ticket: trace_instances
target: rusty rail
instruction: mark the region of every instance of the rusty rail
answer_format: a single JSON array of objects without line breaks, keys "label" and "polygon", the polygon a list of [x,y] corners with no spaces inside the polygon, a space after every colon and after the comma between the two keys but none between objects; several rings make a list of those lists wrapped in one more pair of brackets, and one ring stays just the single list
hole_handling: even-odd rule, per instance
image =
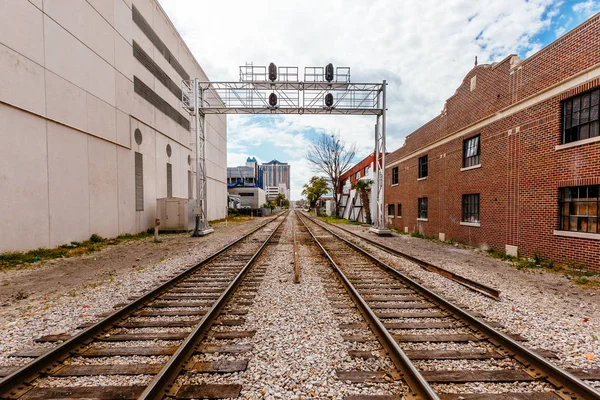
[{"label": "rusty rail", "polygon": [[293,232],[293,241],[294,263],[294,283],[300,283],[300,267],[298,257],[298,248],[297,243],[296,228],[296,224],[295,219],[292,219],[293,223],[292,222]]},{"label": "rusty rail", "polygon": [[380,243],[374,240],[367,238],[348,229],[328,222],[325,223],[354,236],[386,252],[406,259],[417,264],[423,268],[443,276],[460,284],[470,289],[498,301],[500,297],[500,291],[460,275],[438,266],[432,264],[426,261],[422,260],[393,248]]}]

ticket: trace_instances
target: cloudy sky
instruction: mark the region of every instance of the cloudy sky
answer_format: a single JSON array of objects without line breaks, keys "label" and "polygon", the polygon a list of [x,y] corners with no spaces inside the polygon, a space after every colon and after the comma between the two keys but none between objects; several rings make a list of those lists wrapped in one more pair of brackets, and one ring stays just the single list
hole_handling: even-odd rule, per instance
[{"label": "cloudy sky", "polygon": [[[330,62],[337,66],[350,66],[353,82],[373,82],[388,81],[388,150],[392,151],[402,145],[405,136],[440,113],[447,98],[451,96],[472,67],[477,54],[479,65],[499,61],[512,53],[524,58],[534,53],[600,10],[600,0],[551,1],[547,0],[426,0],[414,1],[392,0],[337,0],[269,1],[159,0],[161,4],[208,75],[211,80],[238,81],[238,66],[252,61],[255,65],[268,65],[271,61],[278,65],[298,66],[302,72],[305,66],[323,66]],[[274,159],[292,164],[292,199],[299,199],[302,185],[315,173],[302,157],[311,137],[328,132],[338,132],[347,143],[356,142],[361,147],[356,161],[373,151],[375,117],[305,115],[301,116],[228,116],[228,166],[243,165],[247,156],[254,156],[263,163]]]}]

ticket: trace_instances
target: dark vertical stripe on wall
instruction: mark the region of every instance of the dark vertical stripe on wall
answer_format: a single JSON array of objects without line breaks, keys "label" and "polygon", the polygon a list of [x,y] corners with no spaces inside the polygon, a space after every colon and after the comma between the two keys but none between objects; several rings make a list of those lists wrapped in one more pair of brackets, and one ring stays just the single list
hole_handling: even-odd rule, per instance
[{"label": "dark vertical stripe on wall", "polygon": [[134,22],[142,31],[160,52],[169,63],[180,75],[183,79],[188,80],[190,79],[189,75],[180,64],[148,23],[141,14],[134,4],[132,7],[132,18]]},{"label": "dark vertical stripe on wall", "polygon": [[145,84],[136,76],[134,76],[134,92],[139,95],[177,123],[184,128],[188,130],[190,129],[190,123],[188,119],[180,113]]},{"label": "dark vertical stripe on wall", "polygon": [[169,77],[152,59],[141,47],[137,42],[133,41],[133,54],[136,59],[149,71],[168,89],[181,101],[182,92],[179,86],[172,80]]},{"label": "dark vertical stripe on wall", "polygon": [[143,174],[143,156],[140,152],[135,152],[135,203],[136,211],[144,211],[144,197]]},{"label": "dark vertical stripe on wall", "polygon": [[172,192],[172,166],[171,162],[166,164],[167,168],[166,170],[167,174],[167,197],[169,198],[173,197]]}]

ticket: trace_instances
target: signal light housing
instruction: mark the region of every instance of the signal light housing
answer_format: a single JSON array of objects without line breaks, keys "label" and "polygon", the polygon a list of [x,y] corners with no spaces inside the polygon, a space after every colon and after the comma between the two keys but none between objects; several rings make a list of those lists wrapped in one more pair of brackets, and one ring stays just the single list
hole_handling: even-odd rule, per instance
[{"label": "signal light housing", "polygon": [[333,103],[333,95],[331,93],[327,93],[325,96],[325,105],[328,107],[332,107]]},{"label": "signal light housing", "polygon": [[271,93],[269,96],[269,104],[271,107],[275,107],[277,104],[278,98],[277,100],[277,95],[275,93]]},{"label": "signal light housing", "polygon": [[270,81],[274,82],[277,78],[277,70],[276,66],[272,61],[269,65],[268,70],[268,76]]},{"label": "signal light housing", "polygon": [[334,67],[332,63],[329,63],[325,68],[325,78],[327,82],[332,82],[334,78]]}]

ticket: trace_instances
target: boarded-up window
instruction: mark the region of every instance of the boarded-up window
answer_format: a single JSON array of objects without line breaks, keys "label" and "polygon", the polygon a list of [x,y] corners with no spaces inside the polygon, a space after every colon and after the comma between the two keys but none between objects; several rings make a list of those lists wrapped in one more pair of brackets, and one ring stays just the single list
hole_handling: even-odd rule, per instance
[{"label": "boarded-up window", "polygon": [[193,187],[192,172],[190,171],[188,171],[188,199],[193,199]]},{"label": "boarded-up window", "polygon": [[167,197],[172,197],[172,164],[168,163],[167,164]]},{"label": "boarded-up window", "polygon": [[141,153],[135,152],[135,203],[136,211],[144,211],[144,198],[143,175],[143,156]]}]

